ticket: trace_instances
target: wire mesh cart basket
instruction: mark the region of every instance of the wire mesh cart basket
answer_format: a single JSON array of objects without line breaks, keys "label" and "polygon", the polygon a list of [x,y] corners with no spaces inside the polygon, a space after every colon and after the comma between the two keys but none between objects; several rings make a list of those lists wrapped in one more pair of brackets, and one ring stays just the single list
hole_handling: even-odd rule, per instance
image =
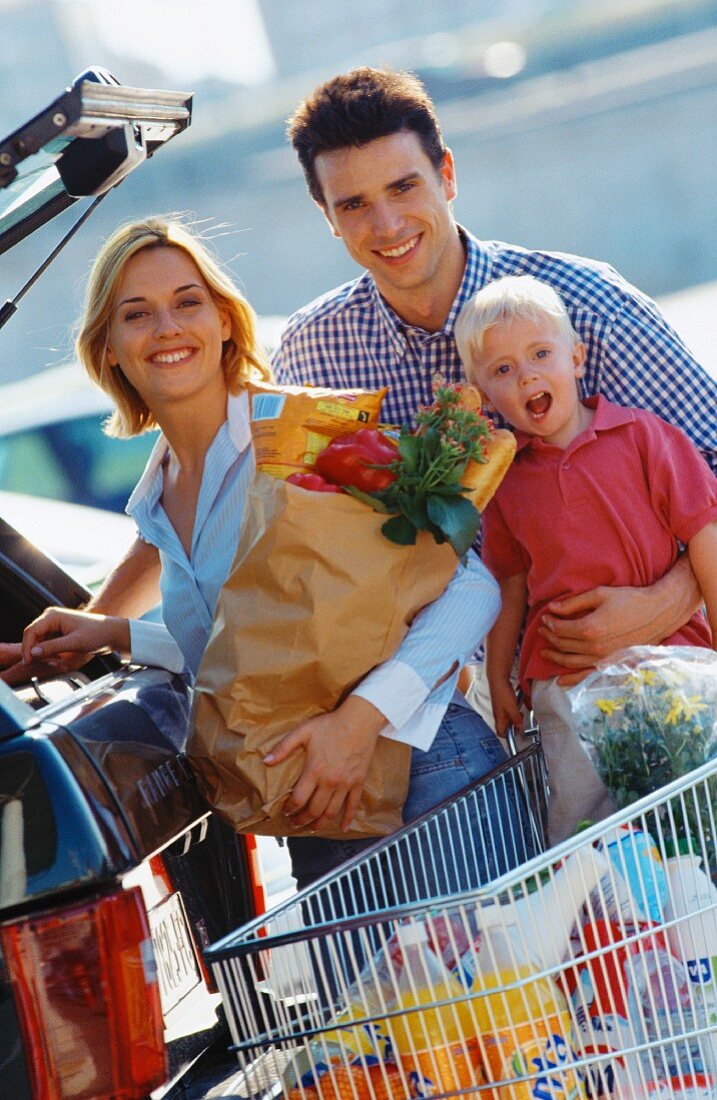
[{"label": "wire mesh cart basket", "polygon": [[430,815],[209,949],[207,953],[221,988],[240,1064],[236,1096],[307,1100],[473,1096],[496,1100],[597,1097],[628,1098],[717,1097],[717,862],[715,819],[717,760],[547,851],[535,794],[545,790],[542,756],[536,745]]}]

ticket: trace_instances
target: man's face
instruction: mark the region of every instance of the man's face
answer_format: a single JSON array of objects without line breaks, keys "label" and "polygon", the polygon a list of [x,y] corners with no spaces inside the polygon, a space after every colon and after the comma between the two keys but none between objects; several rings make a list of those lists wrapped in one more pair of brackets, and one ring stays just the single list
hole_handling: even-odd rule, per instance
[{"label": "man's face", "polygon": [[361,147],[348,147],[317,156],[315,168],[324,196],[323,211],[335,236],[342,239],[349,253],[357,263],[371,272],[381,293],[401,313],[400,304],[404,295],[438,286],[461,246],[449,203],[456,195],[454,167],[450,151],[446,152],[442,166],[437,171],[427,156],[415,132],[405,131],[376,139]]}]

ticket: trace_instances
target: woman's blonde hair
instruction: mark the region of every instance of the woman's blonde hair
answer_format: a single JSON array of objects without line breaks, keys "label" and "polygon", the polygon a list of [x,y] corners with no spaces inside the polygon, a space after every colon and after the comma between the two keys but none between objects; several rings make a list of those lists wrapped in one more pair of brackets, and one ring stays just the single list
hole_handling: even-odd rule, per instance
[{"label": "woman's blonde hair", "polygon": [[467,373],[473,361],[481,355],[486,331],[500,322],[509,322],[515,319],[535,321],[551,318],[571,341],[574,346],[582,341],[573,326],[564,302],[551,286],[530,275],[508,276],[490,282],[465,303],[460,312],[455,325],[455,339],[459,354]]},{"label": "woman's blonde hair", "polygon": [[201,237],[179,218],[154,216],[124,224],[110,236],[95,259],[88,282],[83,314],[79,322],[76,343],[77,354],[92,380],[111,397],[116,407],[105,425],[105,431],[112,436],[129,437],[157,427],[154,417],[139,394],[119,367],[109,368],[107,361],[110,317],[119,282],[129,260],[142,250],[164,247],[180,248],[195,264],[207,286],[216,306],[226,312],[232,332],[223,345],[222,360],[228,391],[236,393],[251,376],[267,379],[271,375],[257,338],[255,314]]}]

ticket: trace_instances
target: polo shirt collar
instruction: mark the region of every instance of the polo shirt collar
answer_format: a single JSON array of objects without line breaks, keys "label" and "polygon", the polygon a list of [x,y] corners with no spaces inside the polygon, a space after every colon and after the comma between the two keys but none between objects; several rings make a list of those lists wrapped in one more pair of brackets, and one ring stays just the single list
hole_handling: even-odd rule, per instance
[{"label": "polo shirt collar", "polygon": [[[159,474],[169,449],[166,437],[161,432],[143,472],[128,501],[125,511],[130,515],[142,503],[152,507],[161,494],[162,488],[162,480]],[[248,392],[243,388],[238,394],[229,394],[227,402],[227,418],[226,423],[229,437],[240,455],[251,443]]]},{"label": "polo shirt collar", "polygon": [[[603,396],[599,394],[588,397],[582,402],[585,406],[594,410],[595,414],[586,435],[595,434],[599,431],[607,431],[631,423],[636,419],[632,409],[611,403]],[[519,452],[539,438],[516,429],[517,452]]]}]

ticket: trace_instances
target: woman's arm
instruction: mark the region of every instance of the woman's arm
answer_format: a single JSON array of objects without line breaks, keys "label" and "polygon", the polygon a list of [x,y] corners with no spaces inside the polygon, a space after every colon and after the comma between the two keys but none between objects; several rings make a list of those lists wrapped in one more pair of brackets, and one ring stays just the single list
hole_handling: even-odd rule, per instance
[{"label": "woman's arm", "polygon": [[[154,546],[137,537],[121,560],[86,606],[86,610],[119,620],[111,624],[89,617],[77,618],[77,612],[68,612],[67,618],[60,618],[63,608],[51,608],[30,625],[23,650],[23,643],[0,643],[0,664],[2,680],[11,685],[26,683],[33,675],[45,678],[78,670],[97,652],[114,649],[128,656],[131,646],[127,623],[129,617],[141,615],[160,600],[159,577],[161,569],[158,551]],[[49,645],[50,634],[55,633],[53,645]],[[57,644],[60,638],[64,639],[65,648]]]},{"label": "woman's arm", "polygon": [[34,660],[47,661],[61,661],[64,654],[92,654],[115,651],[125,656],[130,654],[130,632],[128,619],[122,617],[102,615],[94,612],[78,611],[57,607],[49,607],[25,629],[21,645],[23,662],[28,667]]},{"label": "woman's arm", "polygon": [[298,825],[319,827],[339,821],[342,829],[347,829],[356,812],[378,738],[386,723],[386,717],[368,701],[350,694],[335,711],[306,720],[284,737],[263,762],[269,766],[282,762],[301,748],[306,754],[303,770],[282,811]]},{"label": "woman's arm", "polygon": [[469,555],[467,566],[459,565],[444,594],[417,615],[394,657],[371,672],[334,712],[309,719],[283,738],[265,761],[269,766],[283,761],[301,748],[307,753],[303,771],[283,809],[299,824],[321,826],[339,821],[346,829],[355,813],[379,734],[401,740],[400,731],[436,687],[449,699],[459,670],[484,637],[499,612],[500,600],[498,585],[474,553]]},{"label": "woman's arm", "polygon": [[88,603],[86,609],[108,615],[119,615],[129,618],[138,618],[160,601],[159,581],[161,570],[159,554],[155,546],[137,537],[121,560],[108,576],[99,590]]},{"label": "woman's arm", "polygon": [[435,692],[437,699],[449,701],[458,679],[459,671],[480,645],[497,618],[500,608],[500,592],[497,582],[476,554],[470,552],[465,566],[459,565],[442,595],[421,610],[392,658],[369,673],[354,691],[384,713],[390,726],[383,731],[385,736],[404,741],[402,729],[413,717],[421,705]]}]

